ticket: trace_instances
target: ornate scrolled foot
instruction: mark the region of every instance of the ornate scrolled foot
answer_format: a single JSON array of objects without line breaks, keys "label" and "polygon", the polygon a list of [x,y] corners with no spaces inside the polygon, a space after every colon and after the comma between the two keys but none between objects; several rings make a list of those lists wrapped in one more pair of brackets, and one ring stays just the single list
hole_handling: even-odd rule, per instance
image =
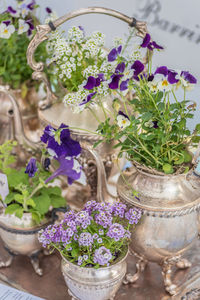
[{"label": "ornate scrolled foot", "polygon": [[176,267],[180,269],[183,269],[191,267],[192,264],[186,259],[181,258],[176,264]]},{"label": "ornate scrolled foot", "polygon": [[134,275],[130,274],[131,273],[126,274],[125,278],[123,282],[124,284],[133,283],[138,280],[141,274],[145,269],[146,265],[147,265],[148,261],[139,255],[137,253],[133,252],[134,251],[130,249],[131,253],[132,254],[136,256],[138,258],[139,258],[138,262],[136,264],[136,273]]},{"label": "ornate scrolled foot", "polygon": [[5,260],[3,261],[2,259],[0,262],[0,268],[7,267],[8,267],[12,264],[13,258],[13,256],[9,255],[9,257]]},{"label": "ornate scrolled foot", "polygon": [[35,254],[30,257],[31,263],[36,274],[39,274],[37,275],[41,276],[43,275],[43,271],[39,266],[39,259],[38,255],[40,253]]},{"label": "ornate scrolled foot", "polygon": [[176,265],[180,260],[180,256],[176,256],[171,258],[167,258],[163,261],[162,268],[162,274],[164,282],[165,288],[166,291],[171,295],[175,295],[177,292],[177,287],[174,283],[173,285],[171,277],[172,269],[173,265]]}]

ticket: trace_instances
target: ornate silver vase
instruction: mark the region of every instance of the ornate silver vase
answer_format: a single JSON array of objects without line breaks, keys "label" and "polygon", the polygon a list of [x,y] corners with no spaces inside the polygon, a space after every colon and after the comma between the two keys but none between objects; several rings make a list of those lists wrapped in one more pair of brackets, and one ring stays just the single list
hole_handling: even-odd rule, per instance
[{"label": "ornate silver vase", "polygon": [[25,255],[29,257],[34,269],[37,274],[41,276],[43,272],[39,265],[39,259],[38,255],[42,252],[42,246],[38,240],[38,232],[53,221],[47,219],[43,221],[43,223],[39,225],[35,225],[34,221],[33,221],[30,213],[24,213],[23,217],[20,219],[14,215],[6,215],[2,212],[0,215],[0,235],[2,240],[4,244],[4,248],[5,248],[8,254],[8,259],[0,261],[0,267],[7,267],[11,265],[14,256],[19,255]]},{"label": "ornate silver vase", "polygon": [[91,268],[87,267],[80,267],[74,264],[63,258],[61,267],[64,278],[67,285],[69,294],[72,296],[72,300],[113,300],[116,293],[119,288],[126,273],[127,266],[126,262],[126,258],[128,253],[121,258],[119,258],[118,262],[108,267],[102,267],[98,269]]},{"label": "ornate silver vase", "polygon": [[[130,205],[142,209],[143,215],[139,223],[136,227],[133,235],[130,247],[131,251],[140,259],[136,265],[137,271],[135,275],[127,274],[125,283],[134,282],[138,279],[141,273],[144,269],[148,261],[158,263],[161,267],[166,291],[174,296],[178,291],[177,286],[172,282],[171,275],[171,268],[175,265],[179,268],[184,268],[192,266],[187,260],[181,257],[194,243],[198,237],[198,210],[200,206],[200,179],[192,173],[177,175],[153,175],[134,168],[129,172],[125,173],[119,178],[117,186],[118,194],[120,199]],[[134,198],[132,191],[137,190],[139,199]]]}]

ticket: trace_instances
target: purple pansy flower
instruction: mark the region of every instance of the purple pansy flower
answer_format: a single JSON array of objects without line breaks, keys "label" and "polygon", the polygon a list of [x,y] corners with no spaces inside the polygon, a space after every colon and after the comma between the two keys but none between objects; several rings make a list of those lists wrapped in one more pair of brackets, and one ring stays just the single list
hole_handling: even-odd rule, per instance
[{"label": "purple pansy flower", "polygon": [[7,20],[2,22],[5,24],[6,24],[6,26],[10,25],[11,21],[12,20]]},{"label": "purple pansy flower", "polygon": [[154,41],[151,42],[151,37],[149,33],[147,33],[144,38],[142,44],[141,43],[140,47],[145,48],[147,48],[152,51],[154,49],[163,49],[163,47],[159,45]]},{"label": "purple pansy flower", "polygon": [[170,84],[174,84],[178,82],[180,80],[175,77],[179,74],[173,70],[169,70],[166,66],[161,66],[157,68],[154,74],[160,74],[166,77],[167,77],[167,79]]},{"label": "purple pansy flower", "polygon": [[35,28],[33,24],[33,20],[29,19],[31,20],[26,20],[26,22],[29,26],[29,28],[31,31],[35,29],[33,28]]},{"label": "purple pansy flower", "polygon": [[181,74],[182,77],[187,81],[192,84],[196,84],[197,83],[197,79],[187,71],[182,71]]},{"label": "purple pansy flower", "polygon": [[116,60],[117,56],[121,53],[122,47],[122,45],[121,45],[117,48],[113,48],[108,55],[108,61],[111,62]]},{"label": "purple pansy flower", "polygon": [[36,164],[36,160],[35,158],[31,158],[28,163],[26,167],[25,173],[27,173],[29,177],[34,177],[36,172],[37,172],[38,169]]},{"label": "purple pansy flower", "polygon": [[89,102],[90,102],[92,98],[97,92],[92,92],[94,93],[90,93],[87,97],[87,99],[86,99],[81,103],[78,105],[82,106],[80,105],[84,105]]},{"label": "purple pansy flower", "polygon": [[44,133],[41,138],[41,141],[47,144],[47,148],[49,152],[51,151],[53,152],[53,156],[58,157],[62,156],[67,157],[65,156],[70,156],[70,157],[79,155],[81,152],[81,148],[80,143],[70,138],[70,131],[66,125],[62,123],[58,129],[58,130],[55,129],[49,125],[45,127]]},{"label": "purple pansy flower", "polygon": [[129,79],[126,80],[121,82],[120,87],[120,91],[123,91],[128,89],[128,85]]},{"label": "purple pansy flower", "polygon": [[124,76],[121,74],[113,74],[111,77],[112,80],[109,84],[109,88],[112,89],[118,89],[119,85],[120,78]]},{"label": "purple pansy flower", "polygon": [[97,78],[93,77],[94,76],[89,76],[86,84],[84,87],[85,89],[90,90],[94,88],[94,87],[98,87],[100,85],[101,81],[104,81],[104,74],[100,73]]},{"label": "purple pansy flower", "polygon": [[78,180],[81,176],[81,171],[79,172],[73,169],[74,165],[74,161],[76,161],[72,158],[67,157],[63,156],[59,156],[61,157],[55,158],[60,164],[59,168],[48,178],[46,179],[45,183],[47,183],[52,180],[61,175],[69,177],[68,178],[68,184],[72,184],[74,180]]},{"label": "purple pansy flower", "polygon": [[123,73],[125,69],[125,64],[126,63],[122,62],[118,64],[115,70],[115,73]]},{"label": "purple pansy flower", "polygon": [[135,77],[139,75],[144,69],[144,65],[141,61],[137,60],[136,60],[131,67],[131,69],[135,70],[134,71],[134,75],[133,73],[134,77]]}]

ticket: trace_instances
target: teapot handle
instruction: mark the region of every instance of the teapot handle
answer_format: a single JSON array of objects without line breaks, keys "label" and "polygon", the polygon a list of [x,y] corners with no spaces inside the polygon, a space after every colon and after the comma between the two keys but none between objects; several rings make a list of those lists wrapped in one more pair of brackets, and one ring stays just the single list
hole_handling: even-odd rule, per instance
[{"label": "teapot handle", "polygon": [[[38,104],[40,109],[45,109],[50,106],[56,98],[51,89],[51,87],[46,75],[43,71],[44,67],[44,63],[40,62],[36,62],[34,58],[34,54],[38,46],[44,41],[48,39],[47,34],[57,29],[60,25],[69,20],[81,15],[95,13],[108,15],[119,19],[127,23],[130,27],[135,27],[137,31],[136,35],[142,37],[143,39],[147,32],[147,27],[145,22],[138,21],[134,18],[129,17],[115,10],[110,9],[101,7],[90,7],[86,8],[82,8],[78,10],[73,11],[64,15],[53,22],[49,22],[49,24],[36,26],[37,31],[30,43],[27,50],[27,60],[29,65],[34,71],[32,75],[33,79],[38,80],[42,80],[46,86],[47,92],[47,99]],[[145,60],[145,64],[148,60],[146,55]]]}]

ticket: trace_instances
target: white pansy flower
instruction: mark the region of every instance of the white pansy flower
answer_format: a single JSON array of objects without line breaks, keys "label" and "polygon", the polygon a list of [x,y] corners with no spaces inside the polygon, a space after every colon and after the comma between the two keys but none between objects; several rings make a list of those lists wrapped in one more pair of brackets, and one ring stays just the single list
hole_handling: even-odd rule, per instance
[{"label": "white pansy flower", "polygon": [[18,33],[19,35],[25,33],[23,32],[27,32],[29,30],[29,26],[23,19],[19,19],[18,22],[19,27],[18,28]]},{"label": "white pansy flower", "polygon": [[158,87],[158,82],[157,82],[154,80],[150,81],[147,83],[147,84],[151,92],[155,93],[156,92],[159,90]]},{"label": "white pansy flower", "polygon": [[159,91],[165,91],[167,92],[171,90],[172,89],[172,85],[170,84],[166,78],[164,78],[158,82],[157,87]]},{"label": "white pansy flower", "polygon": [[117,123],[120,128],[123,129],[129,126],[131,123],[128,117],[126,116],[124,115],[126,114],[118,114],[117,119]]},{"label": "white pansy flower", "polygon": [[2,38],[9,39],[13,32],[14,33],[15,31],[15,27],[13,25],[9,25],[7,26],[6,24],[2,23],[0,25],[0,38]]}]

